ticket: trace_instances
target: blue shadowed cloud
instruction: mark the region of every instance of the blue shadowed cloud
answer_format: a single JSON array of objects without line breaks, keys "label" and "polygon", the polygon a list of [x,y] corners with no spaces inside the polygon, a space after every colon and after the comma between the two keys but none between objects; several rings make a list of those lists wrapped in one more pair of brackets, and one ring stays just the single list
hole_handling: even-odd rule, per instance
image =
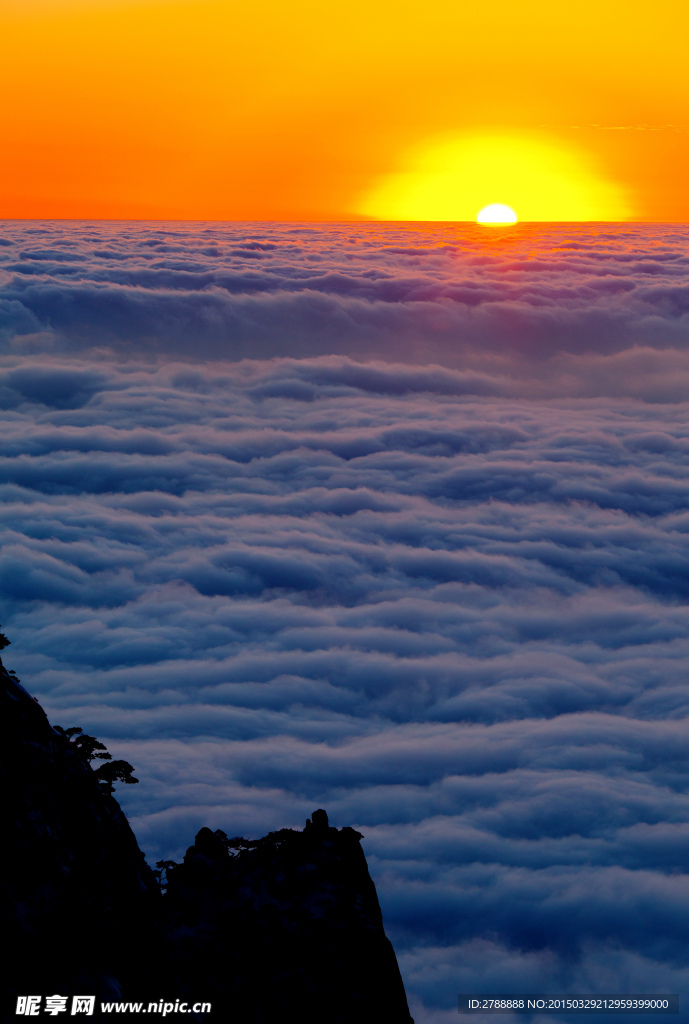
[{"label": "blue shadowed cloud", "polygon": [[248,836],[302,823],[315,806],[326,806],[334,824],[359,827],[419,1024],[450,1024],[457,992],[474,990],[687,991],[688,908],[689,520],[689,236],[683,227],[551,228],[485,245],[473,228],[352,226],[7,224],[0,249],[1,619],[13,642],[6,659],[59,725],[81,725],[135,765],[142,784],[120,795],[149,859],[180,855],[201,824]]}]

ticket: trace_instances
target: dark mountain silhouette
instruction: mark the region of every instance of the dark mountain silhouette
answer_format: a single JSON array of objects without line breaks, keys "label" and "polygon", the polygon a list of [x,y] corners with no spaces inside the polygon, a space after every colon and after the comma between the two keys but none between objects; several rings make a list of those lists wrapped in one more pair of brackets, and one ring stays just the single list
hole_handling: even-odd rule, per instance
[{"label": "dark mountain silhouette", "polygon": [[350,828],[330,828],[325,810],[317,810],[302,832],[284,829],[255,842],[227,840],[222,833],[200,830],[182,865],[168,869],[168,903],[177,976],[184,979],[183,994],[189,999],[197,992],[211,993],[214,1002],[236,1007],[240,1021],[272,1021],[285,1017],[302,1022],[407,1022],[410,1018],[394,952],[384,933],[381,911],[360,843],[361,835]]},{"label": "dark mountain silhouette", "polygon": [[5,838],[2,892],[4,932],[10,940],[5,962],[9,984],[3,1017],[14,1020],[17,995],[92,994],[99,1000],[176,1000],[212,1002],[212,1014],[193,1018],[259,1024],[290,1018],[305,1024],[411,1024],[404,989],[357,832],[330,827],[324,810],[315,811],[303,831],[284,829],[257,840],[229,839],[221,832],[202,828],[180,864],[160,863],[159,880],[146,863],[128,823],[112,793],[113,781],[133,781],[131,767],[121,761],[113,778],[89,767],[89,757],[109,758],[101,743],[77,730],[54,730],[37,702],[0,663]]},{"label": "dark mountain silhouette", "polygon": [[[3,930],[9,940],[5,962],[11,997],[21,994],[87,993],[116,999],[125,981],[128,988],[146,990],[157,969],[150,952],[162,948],[162,899],[154,874],[146,863],[123,812],[76,747],[67,738],[52,729],[42,708],[0,664],[1,759],[4,833],[1,889]],[[10,997],[12,1017],[15,1004]]]}]

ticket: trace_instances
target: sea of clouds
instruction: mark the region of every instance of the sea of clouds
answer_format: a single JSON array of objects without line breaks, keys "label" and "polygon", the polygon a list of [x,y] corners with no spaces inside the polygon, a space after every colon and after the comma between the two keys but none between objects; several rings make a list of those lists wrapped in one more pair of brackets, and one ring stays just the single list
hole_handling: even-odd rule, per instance
[{"label": "sea of clouds", "polygon": [[118,788],[119,797],[150,860],[181,856],[202,824],[247,837],[302,824],[315,807],[325,807],[334,825],[359,828],[418,1023],[450,1024],[458,991],[689,992],[689,685],[689,228],[682,226],[526,226],[502,230],[463,225],[311,225],[7,222],[0,224],[1,616],[12,643],[4,659],[60,726],[81,725],[135,765],[140,786]]}]

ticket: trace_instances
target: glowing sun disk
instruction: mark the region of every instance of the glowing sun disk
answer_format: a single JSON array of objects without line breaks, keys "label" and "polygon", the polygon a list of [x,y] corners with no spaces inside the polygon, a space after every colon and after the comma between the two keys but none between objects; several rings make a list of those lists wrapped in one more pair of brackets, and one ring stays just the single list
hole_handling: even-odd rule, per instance
[{"label": "glowing sun disk", "polygon": [[485,224],[513,224],[517,222],[517,215],[510,207],[504,204],[494,203],[483,208],[477,215],[476,219],[478,223]]}]

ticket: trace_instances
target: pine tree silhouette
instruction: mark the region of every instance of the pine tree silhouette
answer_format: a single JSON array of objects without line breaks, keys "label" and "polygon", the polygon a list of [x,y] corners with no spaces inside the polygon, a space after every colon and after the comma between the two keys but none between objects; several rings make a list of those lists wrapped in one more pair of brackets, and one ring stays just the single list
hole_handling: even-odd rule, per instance
[{"label": "pine tree silhouette", "polygon": [[110,761],[110,764],[103,764],[93,769],[101,789],[110,794],[114,793],[114,782],[119,781],[129,784],[136,784],[139,780],[132,774],[135,768],[128,762],[120,759],[112,761],[112,756],[101,742],[94,737],[84,733],[80,727],[72,727],[65,729],[59,726],[54,726],[55,731],[64,737],[87,763],[97,759]]}]

